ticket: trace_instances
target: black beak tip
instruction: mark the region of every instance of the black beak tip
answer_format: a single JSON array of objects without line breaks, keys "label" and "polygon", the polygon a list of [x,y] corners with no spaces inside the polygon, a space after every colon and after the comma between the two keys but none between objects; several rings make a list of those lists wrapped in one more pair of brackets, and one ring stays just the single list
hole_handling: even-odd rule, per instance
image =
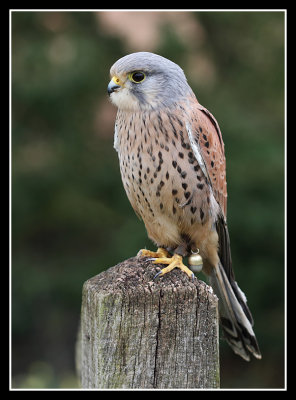
[{"label": "black beak tip", "polygon": [[120,86],[115,84],[112,82],[110,82],[107,89],[109,96],[115,91],[120,88]]}]

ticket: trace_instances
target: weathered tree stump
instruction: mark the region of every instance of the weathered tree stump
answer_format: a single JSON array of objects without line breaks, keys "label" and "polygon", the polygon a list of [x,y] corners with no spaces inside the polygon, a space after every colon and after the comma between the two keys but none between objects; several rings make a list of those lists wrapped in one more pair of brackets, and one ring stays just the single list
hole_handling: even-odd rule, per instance
[{"label": "weathered tree stump", "polygon": [[78,343],[79,369],[82,388],[219,388],[218,306],[218,300],[209,286],[197,279],[193,282],[181,271],[176,269],[154,282],[153,277],[160,268],[146,259],[131,258],[86,281],[83,288],[80,338]]}]

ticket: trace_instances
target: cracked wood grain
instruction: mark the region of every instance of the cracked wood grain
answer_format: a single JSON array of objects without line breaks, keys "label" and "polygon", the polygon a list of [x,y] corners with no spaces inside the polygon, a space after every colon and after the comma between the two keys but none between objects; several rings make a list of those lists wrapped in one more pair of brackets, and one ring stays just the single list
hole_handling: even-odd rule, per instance
[{"label": "cracked wood grain", "polygon": [[153,277],[159,268],[146,259],[131,258],[86,281],[83,287],[81,315],[81,326],[80,337],[77,347],[78,367],[82,388],[215,388],[219,387],[218,307],[218,300],[209,286],[197,279],[192,283],[180,269],[173,271],[154,282]]}]

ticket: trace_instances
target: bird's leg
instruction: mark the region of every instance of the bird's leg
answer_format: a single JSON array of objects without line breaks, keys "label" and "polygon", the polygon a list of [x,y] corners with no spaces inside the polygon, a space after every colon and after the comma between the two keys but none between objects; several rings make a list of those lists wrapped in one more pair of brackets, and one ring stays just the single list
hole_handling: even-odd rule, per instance
[{"label": "bird's leg", "polygon": [[179,254],[174,254],[171,258],[165,257],[157,258],[152,262],[155,264],[168,264],[168,266],[164,268],[159,272],[155,275],[154,279],[164,275],[165,274],[169,272],[175,268],[179,268],[180,269],[187,274],[190,278],[194,279],[194,274],[187,266],[183,264],[182,256],[178,255]]},{"label": "bird's leg", "polygon": [[142,249],[138,252],[137,256],[142,257],[159,258],[163,258],[163,257],[167,258],[171,257],[170,253],[168,251],[161,247],[159,247],[156,252],[150,251],[151,250]]},{"label": "bird's leg", "polygon": [[141,249],[136,256],[141,257],[148,257],[152,260],[154,264],[167,264],[168,266],[164,268],[155,275],[154,278],[155,279],[166,274],[171,271],[175,268],[179,268],[184,272],[192,279],[194,279],[195,275],[187,266],[183,264],[183,259],[181,255],[177,254],[171,255],[165,248],[159,247],[156,252],[150,251],[151,250]]}]

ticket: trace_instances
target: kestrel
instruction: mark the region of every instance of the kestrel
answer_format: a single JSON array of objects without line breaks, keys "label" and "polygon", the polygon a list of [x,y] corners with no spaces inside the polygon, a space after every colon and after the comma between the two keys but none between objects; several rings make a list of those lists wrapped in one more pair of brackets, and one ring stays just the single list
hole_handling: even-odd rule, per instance
[{"label": "kestrel", "polygon": [[183,271],[190,277],[194,276],[191,270],[183,264],[183,258],[199,252],[203,260],[203,270],[209,276],[210,282],[219,299],[219,311],[221,324],[227,341],[236,354],[249,361],[251,354],[260,360],[261,355],[253,329],[253,319],[246,303],[246,297],[238,286],[233,273],[229,237],[226,219],[227,197],[224,144],[219,126],[213,115],[199,103],[188,83],[182,69],[175,63],[161,56],[147,52],[137,52],[119,59],[111,68],[110,73],[112,79],[107,88],[112,103],[118,107],[115,125],[114,146],[118,153],[123,184],[130,202],[137,215],[143,220],[149,237],[158,247],[156,253],[145,249],[139,252],[140,256],[152,258],[154,263],[168,265],[156,275],[161,276],[177,267]]}]

